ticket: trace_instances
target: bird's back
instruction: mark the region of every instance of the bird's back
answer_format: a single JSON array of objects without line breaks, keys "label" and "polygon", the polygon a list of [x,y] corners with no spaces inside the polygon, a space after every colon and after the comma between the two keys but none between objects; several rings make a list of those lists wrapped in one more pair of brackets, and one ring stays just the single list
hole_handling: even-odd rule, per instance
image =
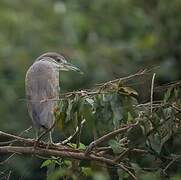
[{"label": "bird's back", "polygon": [[36,62],[31,66],[27,72],[26,77],[26,90],[27,100],[28,110],[33,122],[37,128],[49,129],[53,124],[54,122],[54,116],[53,112],[55,107],[57,104],[56,98],[57,100],[59,96],[59,74],[57,70],[49,63],[43,61],[40,61]]}]

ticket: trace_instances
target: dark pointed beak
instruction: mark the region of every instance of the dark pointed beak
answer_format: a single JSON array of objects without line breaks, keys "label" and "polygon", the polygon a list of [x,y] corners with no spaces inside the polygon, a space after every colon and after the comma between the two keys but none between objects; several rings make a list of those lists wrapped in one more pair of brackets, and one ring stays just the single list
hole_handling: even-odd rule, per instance
[{"label": "dark pointed beak", "polygon": [[68,71],[71,70],[77,72],[81,74],[83,74],[83,72],[77,67],[70,63],[66,62],[67,63],[63,64],[63,68]]}]

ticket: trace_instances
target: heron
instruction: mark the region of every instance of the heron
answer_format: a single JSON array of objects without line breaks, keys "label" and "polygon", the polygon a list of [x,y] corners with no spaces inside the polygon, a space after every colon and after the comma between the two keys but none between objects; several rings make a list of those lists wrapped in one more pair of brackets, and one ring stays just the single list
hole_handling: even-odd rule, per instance
[{"label": "heron", "polygon": [[58,53],[54,52],[48,52],[39,56],[35,61],[29,68],[26,74],[25,82],[25,86],[27,102],[27,106],[28,112],[32,120],[33,124],[35,128],[36,136],[37,140],[39,136],[39,133],[44,132],[48,132],[50,129],[49,134],[50,142],[53,143],[52,138],[52,131],[55,121],[54,110],[58,104],[60,88],[59,83],[59,71],[67,71],[72,70],[77,72],[82,73],[80,69],[73,65],[67,62],[64,56]]}]

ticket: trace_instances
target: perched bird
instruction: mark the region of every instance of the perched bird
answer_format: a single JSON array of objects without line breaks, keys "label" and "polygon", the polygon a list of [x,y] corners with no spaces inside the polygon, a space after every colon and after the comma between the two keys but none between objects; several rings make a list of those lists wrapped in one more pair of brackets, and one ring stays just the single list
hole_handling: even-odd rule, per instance
[{"label": "perched bird", "polygon": [[[28,70],[26,74],[25,84],[26,88],[27,106],[29,114],[35,127],[36,132],[36,136],[38,139],[39,134],[42,130],[44,131],[48,131],[48,130],[53,128],[55,122],[54,111],[55,107],[57,106],[57,102],[59,99],[59,72],[60,70],[67,71],[72,70],[81,73],[80,69],[69,63],[66,60],[62,55],[54,52],[48,52],[38,57]],[[50,141],[52,142],[51,130],[50,133]]]}]

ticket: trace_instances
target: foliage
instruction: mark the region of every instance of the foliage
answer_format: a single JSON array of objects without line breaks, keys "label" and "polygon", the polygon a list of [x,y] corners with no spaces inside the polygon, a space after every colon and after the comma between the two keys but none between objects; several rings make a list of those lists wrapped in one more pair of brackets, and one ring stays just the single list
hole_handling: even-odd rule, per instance
[{"label": "foliage", "polygon": [[[100,146],[95,148],[92,153],[98,153],[100,157],[108,157],[114,160],[117,164],[121,163],[131,172],[141,179],[148,179],[155,178],[159,179],[176,175],[180,171],[181,155],[181,144],[179,140],[181,136],[181,124],[180,120],[181,106],[181,94],[180,83],[174,84],[168,87],[162,100],[152,102],[148,102],[143,104],[139,104],[135,97],[136,92],[130,87],[126,86],[122,83],[117,84],[118,80],[115,84],[115,82],[107,83],[98,88],[99,94],[89,95],[84,91],[80,94],[76,92],[71,94],[68,99],[60,101],[60,109],[56,112],[58,124],[62,124],[66,133],[70,135],[76,127],[80,125],[80,121],[85,119],[88,126],[92,128],[83,127],[81,138],[79,139],[80,134],[77,134],[72,140],[79,143],[84,141],[84,137],[88,134],[94,135],[94,138],[98,138],[122,126],[137,122],[139,123],[127,131],[108,141],[104,141]],[[57,179],[61,177],[64,179],[68,178],[77,179],[111,179],[115,178],[126,179],[131,177],[126,172],[115,165],[115,166],[110,167],[105,164],[94,163],[71,160],[56,158],[57,166],[54,171],[49,175],[50,179]],[[50,164],[55,163],[54,161],[47,160],[41,165],[49,167]],[[77,148],[79,147],[75,143],[72,147]],[[62,107],[67,107],[62,110]],[[83,145],[83,151],[85,148]]]}]

